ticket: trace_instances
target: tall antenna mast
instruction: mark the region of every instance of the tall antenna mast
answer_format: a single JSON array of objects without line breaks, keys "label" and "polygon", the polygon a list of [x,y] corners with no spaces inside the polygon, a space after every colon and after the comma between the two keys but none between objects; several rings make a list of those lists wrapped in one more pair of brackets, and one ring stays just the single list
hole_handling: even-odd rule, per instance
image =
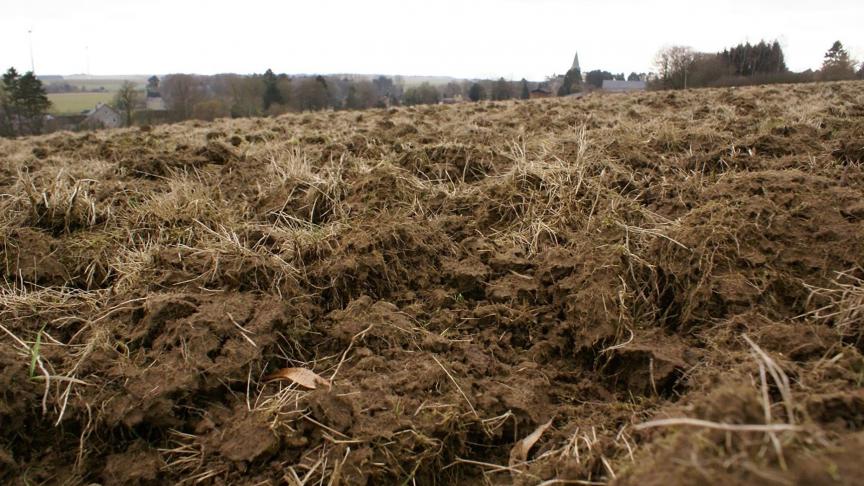
[{"label": "tall antenna mast", "polygon": [[32,32],[32,28],[28,30],[29,44],[30,53],[31,67],[31,73],[32,71],[35,75],[35,66],[33,50]]}]

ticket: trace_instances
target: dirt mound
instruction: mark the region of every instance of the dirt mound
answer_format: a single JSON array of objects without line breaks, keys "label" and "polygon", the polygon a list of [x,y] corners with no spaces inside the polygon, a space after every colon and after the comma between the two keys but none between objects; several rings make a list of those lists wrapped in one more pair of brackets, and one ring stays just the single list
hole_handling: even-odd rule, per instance
[{"label": "dirt mound", "polygon": [[856,484],[862,474],[858,451],[864,443],[864,243],[864,174],[860,162],[862,83],[838,83],[521,101],[294,115],[0,141],[0,265],[0,482],[11,484],[642,484]]},{"label": "dirt mound", "polygon": [[20,279],[44,285],[63,285],[70,277],[69,272],[61,261],[60,255],[61,249],[55,239],[44,233],[28,228],[21,228],[10,231],[3,239],[2,243],[5,274],[3,275],[8,282]]},{"label": "dirt mound", "polygon": [[[772,312],[771,318],[791,318],[806,313],[810,300],[809,286],[827,286],[835,275],[829,269],[835,272],[854,268],[864,259],[864,248],[857,242],[863,230],[861,192],[841,185],[841,181],[792,171],[769,171],[736,175],[723,180],[704,193],[705,202],[693,208],[676,229],[668,233],[668,239],[657,241],[658,269],[669,286],[666,290],[675,295],[666,311],[671,325],[691,326],[700,321],[722,318],[756,308]],[[766,302],[783,303],[766,307]]]},{"label": "dirt mound", "polygon": [[485,150],[461,144],[443,144],[432,146],[426,146],[403,154],[398,164],[423,178],[436,181],[471,182],[487,177],[489,174],[506,169],[509,160],[493,150]]}]

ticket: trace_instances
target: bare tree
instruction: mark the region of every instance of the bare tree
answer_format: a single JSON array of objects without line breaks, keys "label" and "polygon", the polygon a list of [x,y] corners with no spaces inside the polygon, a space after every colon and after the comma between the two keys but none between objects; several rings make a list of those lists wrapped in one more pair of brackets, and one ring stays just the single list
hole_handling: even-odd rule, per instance
[{"label": "bare tree", "polygon": [[178,119],[182,120],[189,119],[192,115],[194,105],[201,100],[201,83],[196,77],[186,74],[175,74],[164,77],[161,85],[161,89],[163,97],[170,108]]},{"label": "bare tree", "polygon": [[696,53],[692,48],[685,46],[671,46],[661,50],[657,55],[655,63],[661,78],[666,87],[676,89],[686,89],[688,86],[688,72],[696,58]]},{"label": "bare tree", "polygon": [[324,77],[320,76],[302,78],[295,86],[291,101],[297,111],[312,111],[326,109],[330,103],[330,95],[327,83]]},{"label": "bare tree", "polygon": [[436,87],[427,82],[425,82],[417,86],[413,86],[405,90],[403,97],[403,102],[406,106],[410,106],[424,104],[437,104],[440,100],[440,93]]},{"label": "bare tree", "polygon": [[237,117],[259,116],[263,111],[262,103],[264,91],[264,85],[259,78],[234,75],[226,75],[229,96],[231,115]]},{"label": "bare tree", "polygon": [[345,103],[345,107],[349,109],[364,109],[376,106],[379,101],[379,97],[376,87],[371,81],[362,80],[349,85],[348,92]]},{"label": "bare tree", "polygon": [[113,104],[116,108],[124,113],[126,126],[131,126],[133,113],[137,105],[139,93],[135,84],[129,81],[124,81],[120,88],[115,95]]}]

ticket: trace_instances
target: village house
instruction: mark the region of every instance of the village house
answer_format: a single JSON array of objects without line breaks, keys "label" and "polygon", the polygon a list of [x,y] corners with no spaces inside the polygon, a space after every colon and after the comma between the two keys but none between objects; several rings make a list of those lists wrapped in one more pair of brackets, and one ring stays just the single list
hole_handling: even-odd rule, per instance
[{"label": "village house", "polygon": [[617,92],[623,92],[646,91],[646,81],[631,81],[609,80],[603,80],[602,87],[603,91],[616,93]]},{"label": "village house", "polygon": [[465,101],[462,95],[458,94],[452,97],[445,97],[441,99],[440,104],[455,104],[462,103]]},{"label": "village house", "polygon": [[110,128],[117,128],[123,126],[123,116],[110,106],[100,102],[94,109],[89,112],[83,122],[81,122],[81,127],[87,129]]},{"label": "village house", "polygon": [[155,111],[166,111],[167,109],[166,105],[163,98],[157,94],[156,96],[149,96],[149,92],[145,104],[146,110]]},{"label": "village house", "polygon": [[559,90],[564,83],[565,75],[557,75],[547,79],[541,86],[547,90],[550,94],[551,97],[558,93]]},{"label": "village house", "polygon": [[552,93],[546,89],[542,88],[543,87],[539,87],[530,91],[529,96],[530,99],[545,98],[551,97]]}]

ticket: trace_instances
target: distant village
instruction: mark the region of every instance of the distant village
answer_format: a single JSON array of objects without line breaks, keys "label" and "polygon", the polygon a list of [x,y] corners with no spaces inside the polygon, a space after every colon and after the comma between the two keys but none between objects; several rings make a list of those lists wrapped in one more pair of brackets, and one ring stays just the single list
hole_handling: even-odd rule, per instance
[{"label": "distant village", "polygon": [[[398,104],[453,104],[487,99],[498,100],[514,98],[533,99],[557,96],[579,97],[590,91],[613,93],[640,91],[647,89],[647,75],[631,75],[630,79],[624,79],[623,74],[617,76],[607,72],[597,71],[602,76],[600,86],[589,84],[592,73],[583,76],[577,52],[568,73],[578,73],[579,79],[573,80],[566,75],[554,75],[541,82],[490,80],[475,80],[471,81],[449,80],[446,84],[442,81],[434,85],[428,82],[421,83],[420,87],[428,92],[414,103],[411,94],[411,88],[404,88],[404,79],[397,79],[401,86],[394,85],[392,89],[379,90],[372,106],[352,106],[352,96],[357,97],[357,87],[349,85],[340,106],[329,106],[333,108],[349,108],[388,107]],[[64,130],[72,131],[122,127],[128,124],[149,124],[176,121],[177,115],[170,102],[163,98],[160,88],[160,77],[151,76],[143,93],[143,100],[138,100],[134,112],[134,120],[128,120],[117,106],[103,102],[97,102],[93,107],[74,114],[47,115],[44,128],[45,132]],[[52,93],[59,89],[70,91],[76,89],[60,76],[46,76],[44,81],[49,83]],[[347,75],[336,81],[324,79],[324,83],[332,91],[339,91],[340,84],[354,82]],[[251,110],[248,114],[255,115],[272,114],[265,111]],[[166,77],[171,91],[171,77],[187,75],[170,75]],[[576,86],[563,89],[567,83],[575,82]],[[94,92],[106,92],[104,87],[97,87]],[[388,85],[379,79],[374,79],[373,83]],[[277,101],[283,101],[289,96],[277,96]],[[225,112],[223,116],[235,116],[237,113]],[[428,94],[429,88],[435,89],[435,94]],[[277,76],[276,84],[283,84]],[[203,91],[215,91],[210,88]]]},{"label": "distant village", "polygon": [[[825,54],[821,69],[793,72],[787,68],[779,41],[755,43],[745,43],[713,53],[697,52],[685,46],[670,46],[659,51],[655,60],[656,73],[615,74],[602,70],[582,71],[577,52],[565,74],[549,76],[542,81],[496,79],[470,80],[445,77],[395,76],[343,74],[331,75],[296,75],[278,74],[269,69],[262,74],[243,75],[231,74],[211,75],[171,74],[163,76],[136,77],[136,83],[126,78],[116,92],[99,85],[82,87],[80,77],[66,79],[61,76],[36,76],[31,72],[21,75],[10,69],[4,76],[0,99],[0,137],[65,130],[71,131],[176,122],[191,119],[207,121],[222,118],[273,116],[291,112],[375,108],[555,97],[582,97],[588,93],[611,94],[643,91],[647,89],[676,89],[864,79],[864,64],[859,66],[839,40]],[[52,102],[46,95],[75,97],[79,93],[96,96],[83,97],[86,108],[79,112],[80,103],[72,110],[50,109]]]},{"label": "distant village", "polygon": [[[74,131],[113,128],[119,128],[125,126],[127,122],[119,110],[107,103],[98,102],[93,108],[85,110],[78,114],[54,115],[46,115],[45,132],[49,132],[65,130]],[[141,107],[135,110],[136,119],[152,123],[156,121],[167,121],[168,108],[158,89],[158,76],[152,76],[149,81]],[[50,78],[62,80],[62,77],[56,76]],[[105,92],[105,87],[95,90]]]},{"label": "distant village", "polygon": [[623,74],[617,75],[602,71],[594,71],[601,74],[599,87],[589,84],[591,72],[587,75],[582,73],[577,51],[568,73],[578,73],[579,79],[577,84],[587,88],[566,94],[560,93],[567,80],[567,75],[556,75],[539,84],[536,88],[530,91],[530,98],[543,98],[560,95],[580,97],[593,88],[608,93],[620,93],[647,90],[647,83],[652,75],[632,73],[626,80]]}]

